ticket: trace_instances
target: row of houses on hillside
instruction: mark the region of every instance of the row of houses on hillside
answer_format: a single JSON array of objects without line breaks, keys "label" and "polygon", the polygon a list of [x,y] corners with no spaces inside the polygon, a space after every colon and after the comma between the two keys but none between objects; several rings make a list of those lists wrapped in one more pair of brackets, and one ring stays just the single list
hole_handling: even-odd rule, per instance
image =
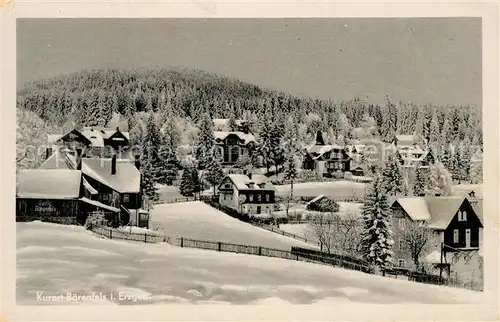
[{"label": "row of houses on hillside", "polygon": [[119,127],[112,129],[86,127],[80,130],[74,129],[62,135],[49,134],[48,139],[49,145],[46,151],[47,158],[40,168],[29,170],[21,170],[18,176],[16,197],[17,209],[17,220],[47,219],[51,221],[59,221],[63,220],[83,224],[90,213],[96,211],[104,213],[107,219],[115,225],[134,225],[145,227],[149,226],[149,214],[143,208],[141,185],[140,163],[138,157],[133,156],[123,157],[118,156],[120,151],[125,150],[130,146],[128,132],[120,131]]},{"label": "row of houses on hillside", "polygon": [[341,173],[349,172],[356,176],[360,176],[364,175],[364,170],[361,165],[363,157],[371,161],[384,161],[390,153],[396,155],[398,160],[403,168],[427,167],[435,162],[435,158],[429,150],[422,146],[417,137],[412,135],[396,135],[392,143],[386,144],[380,141],[369,140],[346,146],[342,146],[334,144],[325,144],[322,132],[317,132],[315,141],[304,149],[305,154],[303,164],[303,169],[313,170],[325,176],[333,176],[337,173]]}]

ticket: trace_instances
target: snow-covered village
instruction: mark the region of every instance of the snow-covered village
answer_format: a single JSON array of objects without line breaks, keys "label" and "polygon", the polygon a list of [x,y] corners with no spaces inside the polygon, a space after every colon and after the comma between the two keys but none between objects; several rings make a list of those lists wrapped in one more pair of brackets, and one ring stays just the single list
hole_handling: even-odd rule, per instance
[{"label": "snow-covered village", "polygon": [[[184,67],[127,68],[117,67],[99,68],[85,61],[79,70],[55,73],[25,82],[17,91],[16,256],[16,303],[23,305],[99,304],[331,304],[348,302],[392,304],[458,304],[481,303],[484,292],[483,263],[483,139],[481,106],[468,102],[416,101],[385,88],[381,101],[372,100],[359,90],[346,99],[335,99],[335,93],[342,91],[332,80],[332,97],[318,97],[317,93],[304,87],[304,94],[238,76],[237,72],[214,71],[200,62]],[[283,30],[291,27],[294,41],[307,41],[308,33],[295,37],[302,30],[292,21],[281,21]],[[52,38],[50,51],[62,45]],[[417,34],[426,31],[409,22]],[[262,58],[276,63],[282,56]],[[338,28],[351,28],[350,22],[342,22]],[[337,49],[349,51],[349,41]],[[231,66],[229,55],[219,58]],[[391,45],[379,59],[391,54]],[[332,69],[331,78],[343,74]],[[282,50],[286,51],[288,42],[283,39]],[[48,26],[33,24],[46,31]],[[427,77],[440,77],[438,71]]]}]

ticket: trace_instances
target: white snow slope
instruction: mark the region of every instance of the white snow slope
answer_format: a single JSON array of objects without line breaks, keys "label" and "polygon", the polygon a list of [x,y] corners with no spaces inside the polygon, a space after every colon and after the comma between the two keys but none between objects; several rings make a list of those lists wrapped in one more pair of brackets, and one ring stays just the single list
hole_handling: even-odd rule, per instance
[{"label": "white snow slope", "polygon": [[279,249],[290,250],[291,246],[307,247],[309,248],[314,247],[309,244],[265,230],[231,217],[198,200],[193,202],[171,204],[156,204],[151,212],[151,228],[161,227],[161,231],[168,236],[175,237],[182,237],[210,241],[218,241],[230,243],[259,246]]},{"label": "white snow slope", "polygon": [[[363,198],[365,191],[365,184],[356,182],[344,181],[329,181],[327,182],[312,182],[298,183],[294,184],[294,196],[315,197],[321,195],[332,197],[339,199],[350,198]],[[290,185],[276,185],[276,194],[280,196],[288,196],[290,193]]]},{"label": "white snow slope", "polygon": [[[455,303],[481,303],[484,294],[464,290],[414,283],[309,263],[263,257],[174,247],[167,244],[147,244],[101,239],[80,227],[33,222],[29,223],[17,223],[17,286],[16,290],[17,304],[26,305],[89,304],[219,304],[315,304],[326,305],[350,302],[393,304],[420,303],[438,304]],[[102,292],[108,298],[103,300],[86,300],[74,301],[63,298],[57,301],[37,301],[36,291],[49,295],[65,294],[71,292],[86,295]],[[117,299],[121,292],[127,298]],[[115,296],[114,300],[109,299],[111,294]]]}]

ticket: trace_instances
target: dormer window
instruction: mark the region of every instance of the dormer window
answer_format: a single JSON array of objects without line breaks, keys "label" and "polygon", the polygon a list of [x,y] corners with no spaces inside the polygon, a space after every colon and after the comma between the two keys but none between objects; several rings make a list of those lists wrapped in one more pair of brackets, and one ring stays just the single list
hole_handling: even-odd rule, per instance
[{"label": "dormer window", "polygon": [[248,183],[248,187],[252,189],[256,186],[255,185],[252,181],[251,183]]},{"label": "dormer window", "polygon": [[266,183],[265,185],[265,183],[260,183],[258,186],[261,188],[265,188]]}]

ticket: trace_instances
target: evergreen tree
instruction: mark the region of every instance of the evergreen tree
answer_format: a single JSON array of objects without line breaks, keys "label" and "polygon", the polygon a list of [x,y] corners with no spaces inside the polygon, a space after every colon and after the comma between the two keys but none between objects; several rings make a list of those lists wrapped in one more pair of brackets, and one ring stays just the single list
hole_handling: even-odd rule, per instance
[{"label": "evergreen tree", "polygon": [[421,167],[417,167],[415,171],[415,181],[413,185],[413,195],[416,196],[421,196],[425,195],[426,190],[429,185],[429,173],[428,169]]},{"label": "evergreen tree", "polygon": [[159,149],[161,145],[161,139],[159,131],[154,120],[154,116],[150,114],[146,127],[146,129],[141,141],[141,153],[140,157],[141,167],[142,188],[143,194],[149,202],[152,202],[158,200],[158,196],[155,185],[159,182],[159,170],[161,166],[161,160],[159,154]]},{"label": "evergreen tree", "polygon": [[291,187],[290,194],[290,198],[293,198],[293,186],[294,182],[298,176],[298,172],[296,160],[295,161],[294,149],[290,147],[288,150],[287,156],[285,164],[285,169],[284,176],[285,180],[291,181],[290,182]]},{"label": "evergreen tree", "polygon": [[392,265],[392,258],[393,254],[391,250],[393,243],[392,232],[390,222],[391,215],[386,193],[381,177],[377,175],[372,183],[371,188],[367,194],[362,209],[363,226],[361,248],[368,262],[378,267],[383,270],[390,269]]},{"label": "evergreen tree", "polygon": [[195,155],[198,162],[198,166],[201,171],[206,168],[212,157],[215,149],[215,139],[213,129],[213,122],[208,113],[205,113],[201,121],[200,130],[198,141],[196,147]]},{"label": "evergreen tree", "polygon": [[470,182],[473,184],[479,184],[483,183],[483,172],[482,155],[479,154],[481,153],[476,153],[475,155],[471,157],[470,164],[469,174]]},{"label": "evergreen tree", "polygon": [[178,172],[180,166],[180,162],[177,156],[176,151],[171,148],[168,143],[164,143],[161,147],[159,151],[160,156],[162,161],[162,165],[158,168],[159,176],[159,182],[165,184],[169,186],[173,185],[175,180],[177,180]]},{"label": "evergreen tree", "polygon": [[435,164],[430,166],[430,170],[429,187],[432,190],[436,190],[436,189],[440,191],[442,195],[446,196],[451,195],[451,190],[452,180],[450,172],[446,169],[442,163],[436,162]]},{"label": "evergreen tree", "polygon": [[189,168],[185,168],[182,173],[180,185],[179,190],[182,196],[193,196],[194,190],[195,192],[195,184],[193,181],[193,169]]},{"label": "evergreen tree", "polygon": [[387,194],[394,196],[404,194],[404,186],[405,184],[403,175],[397,158],[394,154],[390,154],[382,173],[383,185]]},{"label": "evergreen tree", "polygon": [[440,132],[439,122],[437,116],[437,114],[434,109],[430,122],[429,129],[429,140],[431,144],[436,144],[441,141]]},{"label": "evergreen tree", "polygon": [[238,127],[236,122],[236,118],[234,112],[230,113],[228,124],[229,130],[229,131],[234,132],[238,131]]},{"label": "evergreen tree", "polygon": [[208,182],[213,186],[214,196],[216,195],[216,188],[219,183],[224,179],[225,174],[222,168],[220,160],[220,156],[214,151],[210,158],[208,158],[205,170],[205,177]]}]

